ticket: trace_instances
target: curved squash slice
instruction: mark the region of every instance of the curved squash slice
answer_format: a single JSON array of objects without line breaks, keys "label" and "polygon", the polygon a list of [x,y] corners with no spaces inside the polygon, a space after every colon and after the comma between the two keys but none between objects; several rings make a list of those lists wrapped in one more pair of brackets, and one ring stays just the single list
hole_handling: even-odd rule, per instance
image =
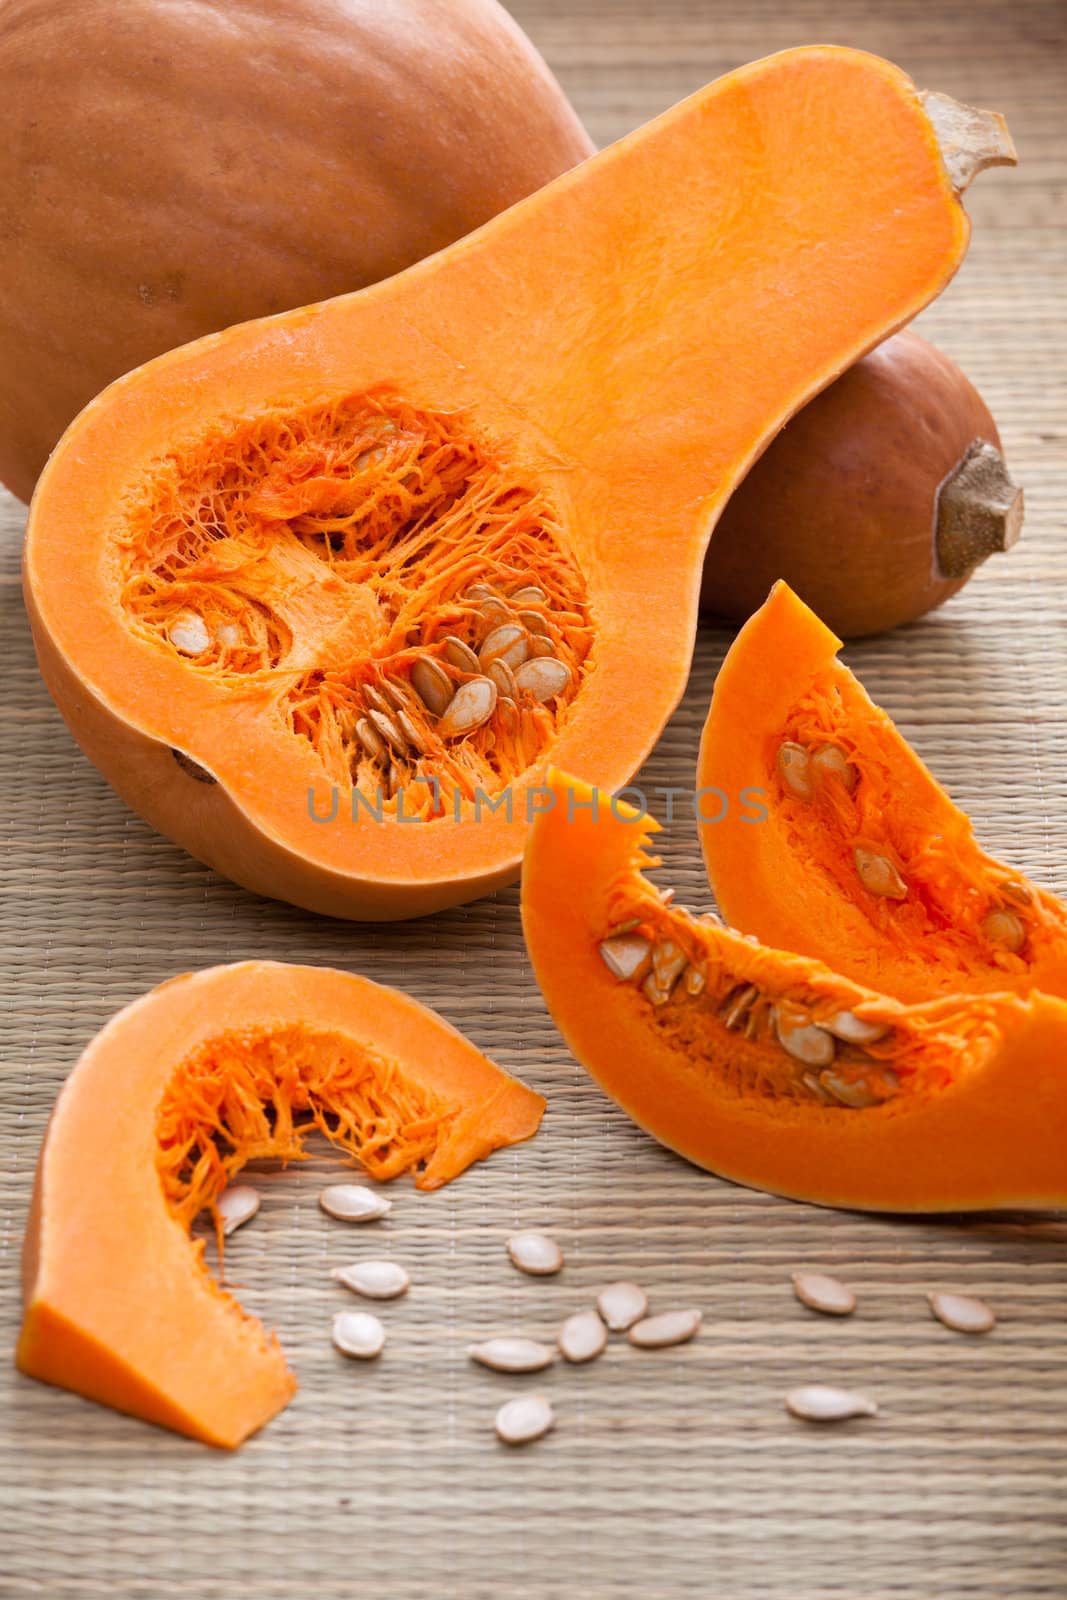
[{"label": "curved squash slice", "polygon": [[316,1127],[380,1180],[418,1167],[417,1187],[438,1188],[494,1149],[529,1138],[538,1128],[545,1102],[497,1068],[442,1019],[395,990],[338,971],[251,961],[183,976],[162,985],[120,1012],[88,1046],[59,1096],[41,1152],[24,1249],[25,1316],[16,1358],[23,1372],[214,1445],[234,1448],[288,1402],[297,1386],[275,1339],[215,1281],[189,1236],[189,1225],[249,1158],[301,1159],[306,1131]]},{"label": "curved squash slice", "polygon": [[807,399],[936,296],[964,257],[969,226],[957,194],[980,164],[1014,159],[999,119],[974,112],[954,129],[942,98],[922,95],[896,67],[855,51],[821,48],[788,52],[733,73],[449,248],[379,286],[215,335],[160,358],[109,387],[70,427],[42,475],[28,520],[26,597],[43,674],[78,741],[130,805],[195,855],[248,887],[336,916],[384,918],[418,915],[492,891],[518,874],[532,788],[551,759],[615,786],[639,766],[680,696],[689,669],[704,548],[716,514],[763,446]]},{"label": "curved squash slice", "polygon": [[655,862],[646,851],[656,823],[585,784],[554,771],[549,778],[555,805],[534,821],[523,867],[523,922],[529,953],[547,1005],[576,1057],[636,1122],[687,1159],[736,1181],[799,1199],[871,1210],[923,1211],[1062,1206],[1067,1200],[1067,1005],[1058,999],[1003,994],[953,998],[911,1008],[864,988],[810,959],[769,949],[707,917],[694,917],[668,903],[640,874]]},{"label": "curved squash slice", "polygon": [[[1067,997],[1067,906],[980,849],[967,819],[836,655],[841,643],[785,584],[780,584],[738,635],[718,675],[699,754],[698,786],[722,795],[703,806],[702,848],[718,904],[727,920],[767,943],[816,957],[857,981],[910,1002],[960,992],[1036,989]],[[760,791],[767,820],[753,823],[737,800],[747,791]]]}]

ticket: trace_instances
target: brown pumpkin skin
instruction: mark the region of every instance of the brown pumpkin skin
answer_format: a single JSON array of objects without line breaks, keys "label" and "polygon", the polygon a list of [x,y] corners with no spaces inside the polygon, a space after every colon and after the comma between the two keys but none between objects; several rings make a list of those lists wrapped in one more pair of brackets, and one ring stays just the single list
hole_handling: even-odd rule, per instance
[{"label": "brown pumpkin skin", "polygon": [[879,345],[796,415],[749,472],[722,514],[704,565],[701,608],[712,614],[742,622],[762,604],[774,582],[783,578],[835,633],[847,638],[882,632],[926,613],[959,591],[971,573],[949,579],[938,570],[935,539],[938,489],[977,438],[999,448],[998,428],[977,390],[949,357],[908,328]]},{"label": "brown pumpkin skin", "polygon": [[364,287],[451,243],[591,154],[592,144],[541,57],[496,0],[214,0],[188,7],[150,0],[7,0],[0,12],[0,96],[6,127],[0,146],[0,480],[27,500],[48,454],[71,418],[109,382],[161,352],[228,325]]}]

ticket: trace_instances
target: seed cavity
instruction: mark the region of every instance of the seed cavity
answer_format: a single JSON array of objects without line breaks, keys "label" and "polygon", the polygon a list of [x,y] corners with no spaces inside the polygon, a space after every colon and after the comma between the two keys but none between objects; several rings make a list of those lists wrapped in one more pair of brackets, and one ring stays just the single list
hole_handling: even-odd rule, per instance
[{"label": "seed cavity", "polygon": [[662,1348],[687,1342],[693,1338],[701,1325],[702,1313],[695,1309],[667,1311],[638,1321],[629,1327],[627,1336],[631,1344],[644,1349]]},{"label": "seed cavity", "polygon": [[367,1260],[332,1269],[332,1278],[354,1293],[373,1300],[391,1300],[405,1294],[410,1286],[410,1278],[405,1268],[398,1264],[387,1260]]},{"label": "seed cavity", "polygon": [[966,1334],[985,1334],[992,1330],[996,1322],[995,1315],[989,1306],[979,1299],[974,1297],[939,1291],[928,1293],[927,1298],[933,1315],[948,1328]]},{"label": "seed cavity", "polygon": [[532,1231],[526,1231],[512,1236],[507,1241],[506,1248],[511,1261],[521,1271],[532,1276],[550,1276],[559,1272],[564,1264],[563,1252],[555,1240],[544,1234]]},{"label": "seed cavity", "polygon": [[619,1281],[606,1286],[597,1296],[597,1306],[600,1316],[611,1331],[618,1332],[627,1331],[646,1316],[648,1305],[647,1295],[637,1284],[627,1281]]},{"label": "seed cavity", "polygon": [[498,1337],[468,1346],[468,1355],[475,1361],[495,1371],[514,1373],[520,1373],[542,1370],[552,1364],[555,1358],[555,1351],[550,1347],[535,1340],[519,1337]]},{"label": "seed cavity", "polygon": [[802,1304],[815,1311],[832,1316],[849,1316],[855,1311],[857,1297],[849,1287],[833,1276],[814,1272],[799,1272],[792,1275],[792,1283],[796,1297]]},{"label": "seed cavity", "polygon": [[392,1202],[386,1197],[364,1186],[349,1184],[339,1184],[327,1187],[320,1193],[319,1202],[321,1209],[337,1220],[360,1223],[376,1220],[384,1216],[391,1210]]},{"label": "seed cavity", "polygon": [[542,1396],[522,1396],[504,1403],[495,1414],[495,1430],[498,1437],[503,1443],[514,1446],[524,1444],[541,1438],[553,1428],[555,1421],[553,1410],[548,1400]]},{"label": "seed cavity", "polygon": [[896,900],[907,899],[908,888],[894,864],[886,857],[858,846],[853,851],[857,873],[864,888],[874,896]]},{"label": "seed cavity", "polygon": [[384,1347],[386,1339],[385,1329],[377,1317],[367,1312],[343,1311],[334,1316],[332,1327],[332,1340],[336,1348],[347,1357],[366,1360],[376,1358]]},{"label": "seed cavity", "polygon": [[831,1423],[861,1417],[873,1417],[879,1413],[875,1403],[860,1394],[830,1386],[808,1385],[793,1389],[785,1398],[786,1409],[798,1419],[820,1423]]},{"label": "seed cavity", "polygon": [[574,1314],[565,1321],[560,1330],[557,1341],[561,1353],[568,1362],[578,1364],[589,1362],[602,1354],[607,1345],[608,1331],[596,1310],[584,1310]]},{"label": "seed cavity", "polygon": [[222,1229],[224,1236],[229,1236],[237,1229],[254,1217],[260,1208],[260,1195],[254,1187],[244,1184],[236,1184],[225,1188],[218,1196],[215,1203],[222,1222]]}]

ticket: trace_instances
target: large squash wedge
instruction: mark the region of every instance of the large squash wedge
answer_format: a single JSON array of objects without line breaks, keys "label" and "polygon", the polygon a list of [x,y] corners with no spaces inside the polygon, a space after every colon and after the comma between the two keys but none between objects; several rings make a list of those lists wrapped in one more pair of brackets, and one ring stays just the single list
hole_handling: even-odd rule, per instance
[{"label": "large squash wedge", "polygon": [[417,1167],[417,1187],[437,1188],[495,1149],[534,1134],[545,1103],[501,1071],[439,1017],[397,991],[337,971],[250,961],[195,973],[165,983],[119,1013],[89,1045],[60,1094],[42,1147],[24,1249],[25,1316],[16,1358],[23,1372],[217,1446],[235,1447],[286,1404],[297,1386],[275,1339],[215,1281],[188,1226],[249,1158],[300,1159],[306,1130],[315,1126],[380,1180]]},{"label": "large squash wedge", "polygon": [[549,776],[553,804],[533,824],[524,862],[522,904],[526,943],[545,1001],[573,1053],[634,1121],[689,1160],[742,1183],[818,1203],[893,1212],[1061,1206],[1067,1201],[1067,1005],[1055,998],[1006,994],[958,997],[911,1008],[863,987],[810,959],[767,948],[717,922],[670,905],[642,875],[657,826],[649,816],[556,771]]},{"label": "large squash wedge", "polygon": [[639,766],[681,693],[689,667],[704,546],[718,510],[767,440],[811,395],[935,296],[960,264],[969,232],[957,191],[983,161],[1013,159],[999,119],[975,113],[961,125],[889,63],[846,49],[792,50],[731,74],[455,245],[382,285],[205,339],[161,358],[112,386],[69,428],[42,476],[30,513],[25,588],[43,675],[81,745],[133,807],[200,858],[249,887],[337,916],[388,918],[420,914],[491,891],[517,874],[533,788],[551,758],[614,786]]},{"label": "large squash wedge", "polygon": [[[1040,990],[1067,997],[1067,906],[979,848],[968,820],[837,656],[841,643],[783,583],[738,634],[718,675],[699,753],[698,786],[719,793],[701,806],[701,836],[705,860],[719,906],[728,921],[768,943],[816,957],[857,981],[910,1002],[963,991]],[[738,800],[747,789],[765,818],[753,824]]]}]

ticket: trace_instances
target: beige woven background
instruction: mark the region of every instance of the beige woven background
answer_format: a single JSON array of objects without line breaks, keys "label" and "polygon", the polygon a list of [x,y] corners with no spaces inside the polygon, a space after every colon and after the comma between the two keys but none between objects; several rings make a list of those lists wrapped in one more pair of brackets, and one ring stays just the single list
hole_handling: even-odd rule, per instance
[{"label": "beige woven background", "polygon": [[[4,869],[0,924],[7,973],[0,1135],[0,1349],[12,1349],[19,1317],[17,1260],[36,1151],[55,1092],[85,1042],[116,1007],[177,970],[254,954],[338,965],[411,988],[550,1098],[543,1133],[433,1197],[397,1185],[394,1211],[372,1241],[411,1267],[412,1295],[384,1313],[392,1340],[378,1365],[344,1364],[328,1345],[329,1317],[347,1301],[326,1270],[369,1246],[317,1212],[315,1193],[329,1164],[263,1179],[264,1212],[232,1245],[231,1268],[247,1304],[277,1325],[303,1386],[293,1406],[237,1456],[220,1455],[23,1379],[0,1363],[0,1595],[155,1600],[388,1594],[396,1598],[718,1596],[733,1600],[1062,1596],[1066,1592],[1067,1220],[1010,1218],[898,1222],[823,1212],[731,1188],[661,1152],[608,1104],[569,1057],[543,1010],[523,954],[515,893],[405,927],[344,926],[255,899],[213,876],[131,817],[74,748],[37,679],[17,585],[21,508],[0,507]],[[785,45],[820,39],[863,45],[895,58],[921,82],[1008,112],[1024,161],[1018,173],[987,173],[971,195],[975,242],[964,272],[923,324],[974,376],[991,402],[1029,501],[1025,541],[930,622],[848,652],[852,663],[975,819],[984,843],[1062,892],[1067,890],[1067,653],[1063,527],[1067,508],[1062,7],[1033,0],[829,0],[518,0],[515,11],[555,66],[599,143],[609,141],[725,69]],[[662,1304],[699,1304],[704,1333],[684,1350],[642,1355],[616,1343],[599,1364],[547,1374],[558,1431],[530,1451],[508,1454],[492,1439],[491,1415],[513,1382],[470,1368],[463,1351],[471,1337],[514,1328],[547,1335],[605,1279],[636,1275]],[[648,783],[689,783],[699,727],[725,636],[702,637],[690,692],[645,775]],[[822,1379],[859,1385],[883,1404],[881,1419],[820,1434],[785,1417],[780,1397],[794,1382]],[[858,1288],[860,1313],[842,1326],[803,1313],[789,1294],[788,1271],[801,1265],[830,1267]],[[502,1238],[518,1223],[548,1226],[569,1250],[564,1276],[550,1284],[521,1279],[505,1261]],[[985,1341],[952,1336],[927,1315],[924,1289],[971,1287],[995,1304],[1001,1323]],[[706,899],[692,826],[679,821],[666,840],[673,879],[692,904]]]}]

